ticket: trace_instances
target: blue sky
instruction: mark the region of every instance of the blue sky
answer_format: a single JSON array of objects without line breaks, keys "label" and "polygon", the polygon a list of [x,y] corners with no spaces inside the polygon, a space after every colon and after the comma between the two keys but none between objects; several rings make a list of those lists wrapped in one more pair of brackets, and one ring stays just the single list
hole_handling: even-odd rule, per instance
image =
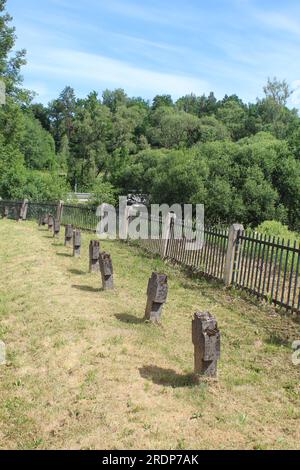
[{"label": "blue sky", "polygon": [[78,97],[84,97],[93,89],[100,93],[106,88],[112,89],[121,87],[131,96],[140,96],[151,100],[156,94],[169,93],[175,98],[192,92],[198,94],[214,92],[218,98],[235,93],[246,101],[253,101],[262,94],[262,88],[269,76],[287,80],[295,90],[290,106],[300,106],[300,2],[296,0],[197,0],[139,0],[8,0],[7,9],[14,18],[18,39],[17,46],[28,50],[28,63],[23,72],[25,86],[40,93],[37,100],[46,103],[57,96],[66,85],[73,86]]}]

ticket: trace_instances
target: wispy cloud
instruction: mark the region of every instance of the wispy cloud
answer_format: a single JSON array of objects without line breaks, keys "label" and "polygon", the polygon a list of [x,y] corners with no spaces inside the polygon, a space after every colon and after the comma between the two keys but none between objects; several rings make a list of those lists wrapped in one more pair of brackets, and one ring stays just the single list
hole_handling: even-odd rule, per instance
[{"label": "wispy cloud", "polygon": [[143,0],[84,0],[45,0],[39,3],[34,0],[10,0],[10,11],[15,18],[19,40],[18,47],[25,47],[28,51],[28,65],[24,72],[26,87],[30,83],[44,84],[51,99],[68,83],[82,94],[87,94],[92,87],[100,91],[104,87],[123,87],[131,94],[139,94],[151,99],[156,93],[170,93],[175,97],[192,91],[199,93],[214,91],[219,98],[227,94],[235,93],[245,100],[255,100],[269,76],[277,76],[291,83],[299,79],[300,17],[300,4],[294,0],[287,0],[283,3],[278,0],[211,0],[207,2],[196,0]]},{"label": "wispy cloud", "polygon": [[273,29],[278,30],[284,31],[296,35],[300,35],[300,22],[291,17],[276,11],[256,11],[255,16],[260,22],[269,27]]},{"label": "wispy cloud", "polygon": [[116,87],[123,87],[131,93],[135,95],[141,94],[149,96],[158,93],[169,93],[176,97],[192,92],[200,94],[209,92],[211,88],[206,81],[186,75],[180,75],[156,72],[151,70],[135,67],[124,62],[116,60],[99,55],[86,53],[74,50],[50,49],[43,52],[43,56],[36,56],[31,58],[30,63],[30,70],[42,76],[47,75],[48,79],[55,78],[59,78],[63,81],[72,84],[76,84],[84,81],[85,86],[89,86],[94,89],[100,90],[109,85]]}]

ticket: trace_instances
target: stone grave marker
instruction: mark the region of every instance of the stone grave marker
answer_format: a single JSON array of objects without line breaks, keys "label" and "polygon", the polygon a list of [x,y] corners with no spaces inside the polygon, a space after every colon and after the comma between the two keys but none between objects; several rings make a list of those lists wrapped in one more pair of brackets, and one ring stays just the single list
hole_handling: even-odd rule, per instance
[{"label": "stone grave marker", "polygon": [[196,374],[198,374],[210,377],[217,377],[217,362],[220,358],[220,334],[216,319],[208,312],[195,312],[192,324],[192,339],[194,346],[194,369]]},{"label": "stone grave marker", "polygon": [[161,323],[161,316],[163,307],[167,300],[168,290],[168,279],[166,275],[155,272],[153,272],[151,278],[149,279],[147,293],[147,301],[145,313],[145,319],[154,323]]},{"label": "stone grave marker", "polygon": [[89,272],[100,272],[100,265],[99,261],[100,249],[100,242],[97,240],[92,240],[90,241],[89,250]]},{"label": "stone grave marker", "polygon": [[73,232],[73,256],[76,257],[80,257],[81,251],[81,234],[80,230],[76,229]]},{"label": "stone grave marker", "polygon": [[65,246],[72,246],[73,244],[73,226],[70,224],[69,224],[65,226]]},{"label": "stone grave marker", "polygon": [[99,261],[100,269],[102,280],[102,285],[104,290],[110,289],[114,289],[113,270],[112,260],[110,254],[103,252],[99,254]]}]

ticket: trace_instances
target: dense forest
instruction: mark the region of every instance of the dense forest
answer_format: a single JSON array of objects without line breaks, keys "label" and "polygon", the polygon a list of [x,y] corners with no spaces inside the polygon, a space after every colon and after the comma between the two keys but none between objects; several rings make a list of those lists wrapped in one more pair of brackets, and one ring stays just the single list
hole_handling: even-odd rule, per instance
[{"label": "dense forest", "polygon": [[253,103],[245,103],[235,95],[218,100],[212,92],[207,96],[186,95],[174,102],[169,95],[156,96],[151,103],[141,98],[128,97],[122,89],[112,91],[106,90],[100,95],[94,90],[84,99],[76,97],[74,90],[68,85],[58,97],[46,106],[38,103],[34,93],[23,88],[20,72],[26,60],[26,51],[14,52],[16,38],[14,29],[11,25],[12,18],[6,13],[6,0],[0,0],[0,77],[6,84],[6,104],[0,107],[0,197],[5,198],[27,198],[38,201],[62,198],[73,189],[92,192],[98,201],[114,202],[119,194],[123,195],[134,190],[150,196],[151,202],[166,203],[204,203],[207,217],[213,221],[238,221],[255,227],[265,220],[276,220],[288,225],[292,230],[300,230],[300,120],[297,110],[287,108],[287,102],[292,92],[285,81],[269,79],[264,89],[264,97]]}]

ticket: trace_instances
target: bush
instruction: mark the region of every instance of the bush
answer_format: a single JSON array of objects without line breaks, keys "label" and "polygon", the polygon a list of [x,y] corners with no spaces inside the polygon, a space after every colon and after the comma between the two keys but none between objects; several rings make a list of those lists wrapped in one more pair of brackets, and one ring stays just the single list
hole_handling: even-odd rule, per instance
[{"label": "bush", "polygon": [[116,190],[111,183],[105,181],[104,182],[102,178],[98,178],[94,184],[91,190],[92,196],[89,202],[91,206],[98,206],[104,203],[110,204],[115,206],[117,201]]},{"label": "bush", "polygon": [[63,200],[70,191],[70,189],[66,182],[64,178],[55,173],[43,171],[33,170],[27,170],[27,174],[26,181],[23,188],[22,193],[22,198],[26,198],[33,201],[39,202],[46,201],[50,201]]},{"label": "bush", "polygon": [[300,235],[295,232],[290,231],[288,227],[289,226],[284,225],[280,222],[273,220],[268,220],[260,224],[256,229],[256,231],[261,234],[273,237],[273,236],[283,238],[286,243],[289,239],[293,245],[295,240],[296,241],[300,242]]}]

